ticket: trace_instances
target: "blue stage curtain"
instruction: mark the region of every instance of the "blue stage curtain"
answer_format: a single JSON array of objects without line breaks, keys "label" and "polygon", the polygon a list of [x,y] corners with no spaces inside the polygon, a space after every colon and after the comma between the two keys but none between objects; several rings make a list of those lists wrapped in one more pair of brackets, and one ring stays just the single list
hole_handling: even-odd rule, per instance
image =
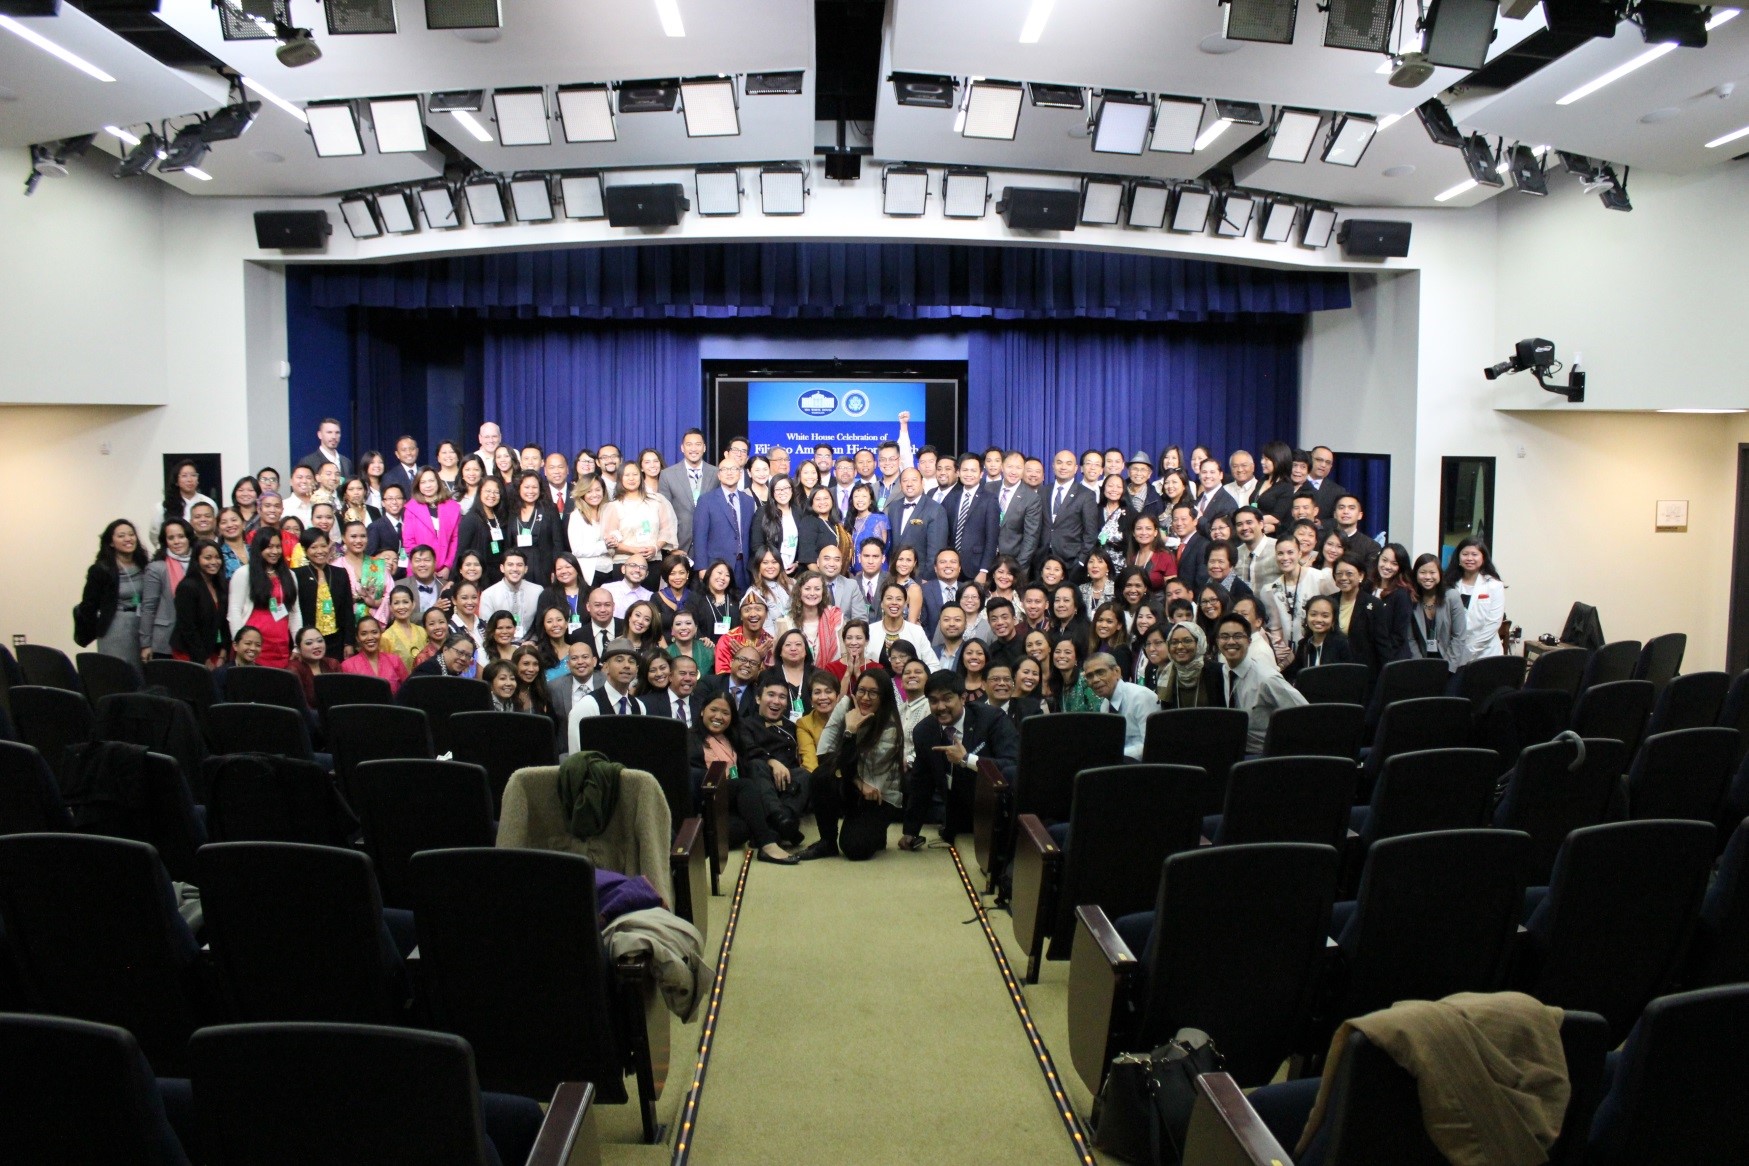
[{"label": "blue stage curtain", "polygon": [[1283,271],[1161,256],[1049,248],[881,243],[695,243],[514,252],[395,263],[313,267],[309,278],[314,306],[462,311],[503,318],[568,317],[608,320],[771,318],[832,319],[1101,319],[1136,322],[1231,320],[1244,316],[1347,308],[1351,302],[1344,273]]},{"label": "blue stage curtain", "polygon": [[483,415],[498,422],[509,442],[533,441],[571,456],[579,449],[614,441],[629,461],[641,448],[654,447],[671,461],[685,430],[703,424],[698,337],[691,329],[637,325],[600,328],[542,321],[537,323],[492,322],[487,325],[484,338]]},{"label": "blue stage curtain", "polygon": [[1050,457],[1055,450],[1122,446],[1127,457],[1139,448],[1155,461],[1164,445],[1178,444],[1187,452],[1197,443],[1219,451],[1258,450],[1263,442],[1278,438],[1292,441],[1298,430],[1300,317],[1258,317],[1243,323],[1137,327],[1025,325],[975,330],[970,339],[967,436],[973,450],[995,445]]},{"label": "blue stage curtain", "polygon": [[1338,451],[1331,472],[1333,478],[1361,500],[1363,517],[1359,525],[1362,532],[1373,535],[1390,529],[1391,456],[1387,454],[1346,453]]}]

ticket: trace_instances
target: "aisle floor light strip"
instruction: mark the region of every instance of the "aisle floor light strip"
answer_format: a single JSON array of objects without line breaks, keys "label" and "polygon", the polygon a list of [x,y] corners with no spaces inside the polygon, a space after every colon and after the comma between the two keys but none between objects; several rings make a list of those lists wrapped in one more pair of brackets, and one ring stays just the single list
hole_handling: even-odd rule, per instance
[{"label": "aisle floor light strip", "polygon": [[114,83],[116,78],[90,62],[36,32],[10,16],[0,15],[0,26],[38,48],[101,82]]},{"label": "aisle floor light strip", "polygon": [[948,849],[997,965],[1051,1094],[1053,1102],[1073,1144],[1077,1160],[1084,1166],[1096,1166],[1090,1135],[1068,1100],[1063,1082],[1032,1018],[1018,979],[1015,975],[981,900],[956,847],[950,845]]},{"label": "aisle floor light strip", "polygon": [[685,1166],[689,1159],[700,1100],[707,1072],[729,967],[732,947],[749,872],[756,852],[749,848],[745,851],[741,870],[738,876],[717,960],[716,972],[705,1012],[692,1082],[680,1112],[670,1166]]}]

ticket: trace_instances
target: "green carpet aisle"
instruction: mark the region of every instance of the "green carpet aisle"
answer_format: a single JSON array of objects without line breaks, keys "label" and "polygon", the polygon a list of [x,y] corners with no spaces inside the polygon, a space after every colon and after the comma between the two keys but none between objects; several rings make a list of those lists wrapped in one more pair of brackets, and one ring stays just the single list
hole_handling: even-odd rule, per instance
[{"label": "green carpet aisle", "polygon": [[692,1161],[703,1164],[803,1161],[875,1163],[972,1161],[1073,1162],[1076,1157],[979,926],[965,923],[973,914],[949,852],[939,848],[911,855],[890,848],[865,864],[831,859],[788,869],[755,863],[743,903],[716,1042],[698,1114]]}]

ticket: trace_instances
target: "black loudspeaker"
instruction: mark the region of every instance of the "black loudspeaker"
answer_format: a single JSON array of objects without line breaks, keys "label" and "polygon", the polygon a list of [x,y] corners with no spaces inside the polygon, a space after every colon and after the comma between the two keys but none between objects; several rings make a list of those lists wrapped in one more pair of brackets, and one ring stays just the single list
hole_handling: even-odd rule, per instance
[{"label": "black loudspeaker", "polygon": [[825,174],[828,179],[847,181],[860,179],[862,155],[846,152],[833,152],[825,154]]},{"label": "black loudspeaker", "polygon": [[1351,220],[1343,220],[1338,236],[1345,258],[1403,258],[1409,254],[1411,223],[1402,221],[1368,220]]},{"label": "black loudspeaker", "polygon": [[1080,210],[1080,191],[1038,188],[1006,187],[997,209],[1010,229],[1037,230],[1073,230],[1077,226]]},{"label": "black loudspeaker", "polygon": [[293,250],[311,250],[324,249],[331,229],[326,210],[306,210],[302,211],[263,211],[255,213],[254,217],[258,248],[266,249]]},{"label": "black loudspeaker", "polygon": [[681,183],[663,184],[606,186],[603,192],[604,207],[610,225],[616,227],[667,227],[677,225],[682,213],[690,207]]},{"label": "black loudspeaker", "polygon": [[0,0],[0,15],[12,17],[51,17],[57,15],[61,0]]}]

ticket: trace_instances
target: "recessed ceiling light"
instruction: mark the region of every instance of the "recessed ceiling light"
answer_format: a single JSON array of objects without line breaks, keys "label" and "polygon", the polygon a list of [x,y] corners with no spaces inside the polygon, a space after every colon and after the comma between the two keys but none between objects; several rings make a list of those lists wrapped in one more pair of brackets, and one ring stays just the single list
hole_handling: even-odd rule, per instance
[{"label": "recessed ceiling light", "polygon": [[141,139],[125,129],[112,125],[105,125],[103,130],[129,146],[136,146],[140,143]]},{"label": "recessed ceiling light", "polygon": [[677,0],[654,0],[656,11],[665,35],[672,38],[679,38],[686,36]]},{"label": "recessed ceiling light", "polygon": [[1203,38],[1198,45],[1198,50],[1206,54],[1217,55],[1223,55],[1236,52],[1243,48],[1243,42],[1229,39],[1219,34],[1212,34]]},{"label": "recessed ceiling light", "polygon": [[1416,167],[1411,164],[1399,164],[1388,167],[1381,172],[1382,176],[1390,178],[1406,177],[1415,173]]},{"label": "recessed ceiling light", "polygon": [[1056,0],[1033,0],[1019,34],[1019,42],[1023,44],[1033,44],[1039,42]]},{"label": "recessed ceiling light", "polygon": [[1661,408],[1655,411],[1660,413],[1671,414],[1707,415],[1740,414],[1749,411],[1741,408],[1705,408],[1701,407],[1685,408]]},{"label": "recessed ceiling light", "polygon": [[1200,151],[1206,148],[1219,138],[1232,123],[1229,119],[1222,117],[1215,120],[1196,140],[1194,144],[1194,151]]},{"label": "recessed ceiling light", "polygon": [[1640,117],[1639,121],[1643,124],[1658,124],[1678,117],[1681,113],[1680,107],[1670,106],[1650,111]]},{"label": "recessed ceiling light", "polygon": [[101,82],[112,83],[117,79],[99,67],[41,35],[9,16],[0,15],[0,26],[43,51],[55,57]]},{"label": "recessed ceiling light", "polygon": [[1158,104],[1150,146],[1153,151],[1189,154],[1195,151],[1204,110],[1203,101],[1162,98]]},{"label": "recessed ceiling light", "polygon": [[712,77],[683,80],[680,85],[687,137],[735,136],[740,133],[734,83],[731,77]]},{"label": "recessed ceiling light", "polygon": [[1462,182],[1442,192],[1435,196],[1435,201],[1443,203],[1461,195],[1478,186],[1477,182],[1473,179],[1467,179]]},{"label": "recessed ceiling light", "polygon": [[307,117],[302,109],[283,98],[264,88],[251,78],[243,77],[239,80],[245,88],[253,92],[258,96],[276,106],[301,122],[307,122]]},{"label": "recessed ceiling light", "polygon": [[275,151],[264,149],[255,149],[250,151],[251,155],[261,161],[268,164],[281,164],[285,162],[285,156]]},{"label": "recessed ceiling light", "polygon": [[460,110],[451,110],[450,115],[470,133],[477,141],[490,142],[494,139],[491,134],[471,112]]},{"label": "recessed ceiling light", "polygon": [[1737,140],[1749,135],[1749,126],[1742,128],[1726,134],[1706,143],[1706,148],[1715,148]]}]

